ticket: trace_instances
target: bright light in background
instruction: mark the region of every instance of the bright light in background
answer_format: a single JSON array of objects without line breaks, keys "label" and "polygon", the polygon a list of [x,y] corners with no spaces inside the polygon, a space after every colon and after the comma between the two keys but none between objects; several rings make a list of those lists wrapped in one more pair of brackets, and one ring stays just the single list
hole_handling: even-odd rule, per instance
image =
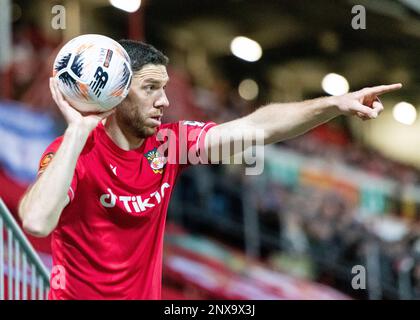
[{"label": "bright light in background", "polygon": [[239,84],[238,89],[239,95],[244,99],[250,101],[248,100],[253,100],[258,96],[259,90],[258,84],[253,80],[251,79],[245,79]]},{"label": "bright light in background", "polygon": [[254,62],[260,59],[262,55],[262,49],[260,45],[255,41],[246,37],[240,36],[233,39],[231,43],[230,48],[232,53],[239,58],[250,62]]},{"label": "bright light in background", "polygon": [[330,73],[325,76],[322,81],[322,87],[325,92],[331,95],[335,96],[344,94],[349,92],[349,84],[347,80],[342,76],[338,74],[332,73]]},{"label": "bright light in background", "polygon": [[140,7],[141,4],[141,0],[110,0],[111,5],[117,8],[130,13],[137,11]]},{"label": "bright light in background", "polygon": [[417,113],[416,109],[412,104],[405,102],[400,102],[395,105],[393,109],[393,116],[395,120],[403,124],[408,125],[412,125],[415,121],[417,117]]}]

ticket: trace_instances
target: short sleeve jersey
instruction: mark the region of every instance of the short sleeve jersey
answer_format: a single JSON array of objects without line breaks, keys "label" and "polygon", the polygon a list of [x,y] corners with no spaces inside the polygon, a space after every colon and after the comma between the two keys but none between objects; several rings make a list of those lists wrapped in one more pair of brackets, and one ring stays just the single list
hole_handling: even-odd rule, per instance
[{"label": "short sleeve jersey", "polygon": [[[110,137],[101,123],[92,131],[79,157],[68,194],[70,201],[62,212],[57,226],[52,234],[52,246],[53,266],[50,282],[49,299],[161,299],[163,238],[167,210],[175,182],[182,169],[191,164],[198,164],[203,154],[204,138],[210,128],[217,125],[213,122],[181,121],[177,123],[161,125],[155,134],[147,138],[138,149],[126,151],[117,146]],[[44,171],[61,144],[63,137],[59,137],[46,149],[41,159],[39,172]]]}]

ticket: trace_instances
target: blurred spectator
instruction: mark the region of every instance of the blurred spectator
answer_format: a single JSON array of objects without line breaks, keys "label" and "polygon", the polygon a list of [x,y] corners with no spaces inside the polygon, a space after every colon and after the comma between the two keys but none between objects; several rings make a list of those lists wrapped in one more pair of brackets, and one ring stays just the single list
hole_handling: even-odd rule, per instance
[{"label": "blurred spectator", "polygon": [[15,91],[13,96],[17,99],[20,99],[25,93],[28,88],[32,85],[36,78],[38,73],[42,68],[45,61],[58,44],[53,41],[46,38],[36,24],[32,23],[21,23],[14,26],[13,34],[12,63],[13,85]]}]

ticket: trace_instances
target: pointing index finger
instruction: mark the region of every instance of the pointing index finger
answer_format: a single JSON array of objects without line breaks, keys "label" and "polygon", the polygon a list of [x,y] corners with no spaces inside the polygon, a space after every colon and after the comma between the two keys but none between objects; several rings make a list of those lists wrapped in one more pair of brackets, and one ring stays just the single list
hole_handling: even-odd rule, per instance
[{"label": "pointing index finger", "polygon": [[396,84],[384,85],[382,85],[373,87],[366,89],[366,93],[369,94],[375,95],[379,95],[397,90],[401,88],[402,86],[401,82]]}]

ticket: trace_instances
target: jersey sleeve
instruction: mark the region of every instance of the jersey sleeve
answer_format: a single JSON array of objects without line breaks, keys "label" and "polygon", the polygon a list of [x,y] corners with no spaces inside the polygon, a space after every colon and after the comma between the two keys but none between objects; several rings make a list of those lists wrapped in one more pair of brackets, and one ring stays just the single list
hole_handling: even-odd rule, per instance
[{"label": "jersey sleeve", "polygon": [[[169,143],[169,152],[168,161],[174,163],[179,164],[182,169],[190,165],[203,164],[208,164],[208,158],[205,149],[205,139],[206,135],[211,128],[217,125],[215,122],[204,122],[185,120],[170,124],[166,129],[169,129],[170,133],[169,135],[167,131],[165,133],[172,142],[176,141],[176,143]],[[171,137],[175,137],[177,139],[171,139]]]},{"label": "jersey sleeve", "polygon": [[[207,163],[208,161],[207,156],[204,149],[205,145],[205,137],[207,133],[212,127],[216,126],[216,123],[212,122],[186,121],[180,121],[179,125],[181,137],[180,138],[180,143],[186,143],[188,152],[189,158],[188,164],[198,164],[195,162],[199,161],[199,163]],[[183,140],[187,140],[184,142]]]},{"label": "jersey sleeve", "polygon": [[[37,176],[38,177],[44,172],[54,157],[57,151],[60,146],[62,141],[62,137],[59,137],[50,144],[46,149],[42,155],[40,160],[39,165]],[[71,202],[74,198],[77,186],[77,166],[75,172],[73,176],[71,184],[67,194]]]}]

